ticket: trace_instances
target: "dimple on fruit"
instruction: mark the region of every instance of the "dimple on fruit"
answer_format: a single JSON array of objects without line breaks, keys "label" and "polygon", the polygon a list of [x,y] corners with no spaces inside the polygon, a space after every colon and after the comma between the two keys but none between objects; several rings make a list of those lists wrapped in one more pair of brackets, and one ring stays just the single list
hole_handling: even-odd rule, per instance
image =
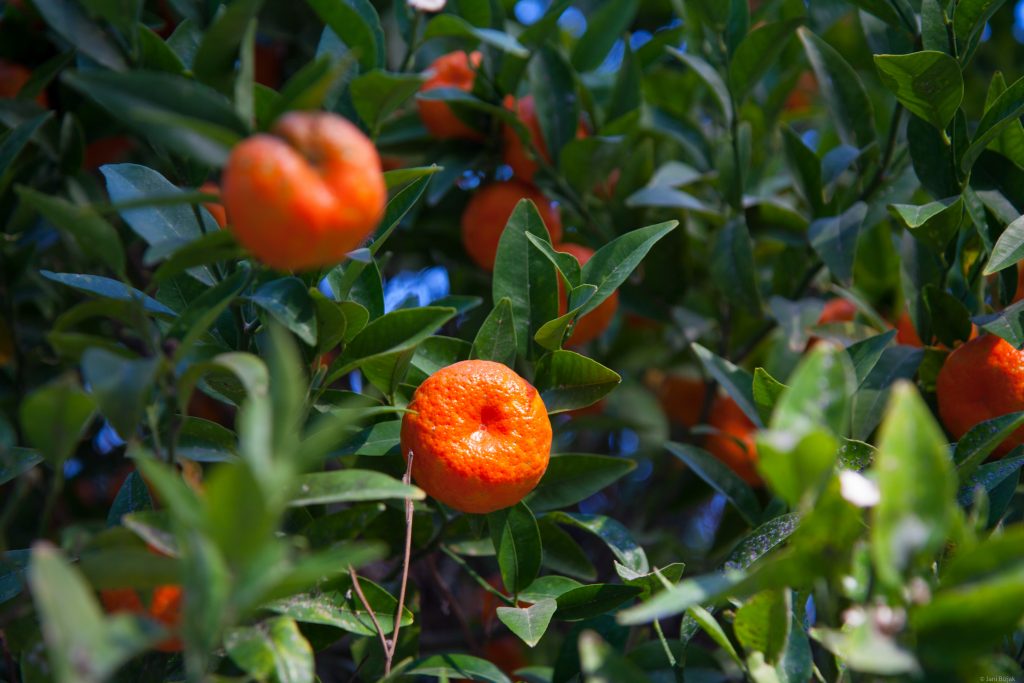
[{"label": "dimple on fruit", "polygon": [[461,234],[464,247],[472,259],[482,268],[489,271],[493,270],[500,237],[518,202],[523,199],[531,199],[538,209],[547,229],[552,242],[560,241],[562,234],[562,226],[557,207],[536,188],[521,182],[511,181],[491,184],[479,189],[467,204],[461,217]]},{"label": "dimple on fruit", "polygon": [[[618,308],[618,292],[614,291],[610,296],[603,301],[594,309],[582,317],[577,319],[572,333],[565,344],[571,347],[580,346],[600,336],[610,325]],[[565,243],[556,247],[557,251],[570,254],[578,260],[581,266],[585,265],[595,253],[588,247],[572,243]],[[560,277],[558,281],[559,293],[559,315],[564,315],[567,311],[567,297]]]},{"label": "dimple on fruit", "polygon": [[536,486],[547,468],[552,440],[552,427],[543,402],[536,389],[507,366],[492,361],[471,360],[455,363],[434,373],[417,388],[401,426],[401,446],[404,457],[413,454],[412,477],[416,484],[435,499],[461,512],[482,514],[508,507],[518,502]]},{"label": "dimple on fruit", "polygon": [[263,263],[280,270],[307,270],[339,263],[372,233],[382,217],[387,195],[379,156],[373,144],[357,127],[337,115],[326,113],[293,112],[282,117],[274,127],[271,135],[255,135],[237,145],[230,156],[223,178],[223,202],[231,222],[229,227],[241,244]]},{"label": "dimple on fruit", "polygon": [[[435,60],[427,70],[429,77],[420,88],[420,93],[439,88],[455,88],[468,92],[472,90],[475,81],[476,71],[481,62],[481,53],[476,51],[468,54],[460,50],[443,55]],[[483,140],[484,136],[459,118],[447,103],[441,100],[417,99],[417,106],[424,125],[432,136],[438,139],[456,139]]]},{"label": "dimple on fruit", "polygon": [[[955,349],[947,358],[937,378],[936,388],[940,415],[945,428],[958,440],[977,424],[1010,413],[1024,410],[1024,353],[996,335],[988,334],[974,339]],[[1024,441],[1024,427],[1014,432],[996,448],[993,455],[1001,457]]]}]

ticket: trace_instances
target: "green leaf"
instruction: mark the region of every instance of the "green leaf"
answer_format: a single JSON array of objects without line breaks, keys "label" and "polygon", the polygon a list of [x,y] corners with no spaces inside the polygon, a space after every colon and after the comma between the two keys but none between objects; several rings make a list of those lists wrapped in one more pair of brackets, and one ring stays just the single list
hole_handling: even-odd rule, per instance
[{"label": "green leaf", "polygon": [[[100,170],[106,182],[106,188],[113,204],[129,204],[135,207],[120,210],[121,216],[133,231],[155,249],[165,249],[176,248],[199,238],[204,234],[192,206],[185,204],[159,204],[160,200],[172,199],[183,195],[182,190],[168,181],[158,172],[142,165],[125,163],[102,166]],[[146,200],[152,200],[153,206],[145,206]]]},{"label": "green leaf", "polygon": [[853,400],[852,435],[855,439],[867,439],[877,426],[889,397],[891,387],[896,380],[913,378],[924,356],[923,350],[904,346],[897,346],[884,349],[877,363],[863,380]]},{"label": "green leaf", "polygon": [[856,258],[858,241],[868,209],[866,203],[858,202],[838,216],[815,220],[808,228],[808,236],[812,247],[826,265],[837,280],[848,286],[852,283]]},{"label": "green leaf", "polygon": [[488,525],[505,588],[515,596],[536,578],[540,568],[542,548],[540,532],[536,521],[527,504],[520,502],[512,506],[487,515]]},{"label": "green leaf", "polygon": [[1024,424],[1024,412],[1015,412],[981,422],[974,426],[958,441],[954,450],[953,459],[957,467],[961,483],[965,482],[982,462],[1008,437]]},{"label": "green leaf", "polygon": [[715,618],[713,614],[699,605],[693,605],[687,609],[687,613],[711,638],[732,660],[738,664],[742,662],[733,645],[722,627]]},{"label": "green leaf", "polygon": [[[153,275],[154,281],[163,284],[185,271],[203,283],[211,286],[216,283],[209,269],[196,267],[217,263],[233,261],[247,257],[247,253],[236,241],[232,233],[224,230],[218,230],[185,243],[166,241],[161,244],[161,248],[173,249]],[[146,254],[147,263],[151,264],[165,258],[152,247]]]},{"label": "green leaf", "polygon": [[33,5],[43,18],[56,33],[82,53],[99,64],[115,71],[125,71],[127,64],[115,41],[95,23],[89,18],[81,4],[72,0],[41,0]]},{"label": "green leaf", "polygon": [[123,277],[125,265],[125,254],[119,237],[115,228],[90,207],[76,205],[59,197],[47,195],[25,187],[18,187],[17,192],[22,201],[35,209],[48,221],[61,230],[69,234],[86,255],[111,269],[116,274]]},{"label": "green leaf", "polygon": [[139,66],[148,70],[161,71],[179,75],[185,74],[187,70],[181,58],[162,38],[145,24],[139,23],[137,27],[140,52]]},{"label": "green leaf", "polygon": [[582,408],[594,404],[609,393],[622,381],[618,374],[594,360],[572,351],[564,350],[556,350],[545,355],[537,363],[534,383],[542,398],[549,414]]},{"label": "green leaf", "polygon": [[798,184],[798,189],[816,214],[820,211],[823,203],[821,162],[816,153],[805,144],[798,133],[788,126],[784,126],[781,131],[785,148],[787,163],[791,172]]},{"label": "green leaf", "polygon": [[890,212],[904,224],[913,236],[941,252],[956,233],[964,219],[965,209],[962,198],[956,197],[933,202],[920,206],[900,204],[889,205]]},{"label": "green leaf", "polygon": [[[528,64],[528,71],[532,87],[536,116],[547,153],[556,167],[563,147],[575,139],[579,121],[580,105],[573,71],[560,52],[546,45],[536,50]],[[634,5],[636,0],[626,0]]]},{"label": "green leaf", "polygon": [[983,275],[990,275],[1015,265],[1024,258],[1024,215],[1013,221],[1003,230],[995,244],[983,271]]},{"label": "green leaf", "polygon": [[716,491],[724,496],[750,525],[756,524],[761,515],[761,508],[751,487],[726,465],[705,450],[689,444],[667,442],[665,446],[666,450],[686,464],[695,474]]},{"label": "green leaf", "polygon": [[705,370],[728,394],[737,404],[755,425],[761,426],[762,424],[753,395],[753,379],[748,372],[697,343],[692,343],[692,348]]},{"label": "green leaf", "polygon": [[499,241],[492,283],[492,301],[498,302],[507,297],[511,301],[519,355],[525,357],[536,332],[544,323],[558,316],[557,277],[554,267],[530,242],[525,235],[529,233],[546,242],[550,242],[550,236],[536,207],[530,200],[522,200],[517,205],[507,223]]},{"label": "green leaf", "polygon": [[[595,630],[587,628],[578,634],[578,667],[581,673],[573,678],[589,682],[608,681],[628,681],[632,683],[650,683],[651,679],[632,656],[628,657],[615,645],[608,642]],[[564,659],[562,654],[556,662],[556,673]],[[591,623],[586,626],[596,626],[600,628],[601,622]],[[613,634],[604,633],[610,639],[615,638]],[[572,644],[572,635],[568,638]]]},{"label": "green leaf", "polygon": [[375,359],[404,352],[414,348],[424,340],[436,332],[439,327],[456,315],[455,309],[442,307],[422,307],[393,311],[371,322],[351,340],[342,355],[333,363],[324,384],[329,384],[361,365]]},{"label": "green leaf", "polygon": [[817,344],[802,361],[789,380],[789,385],[781,395],[770,425],[772,429],[796,435],[818,426],[824,427],[839,437],[848,431],[850,415],[850,399],[854,383],[854,374],[846,352],[832,345]]},{"label": "green leaf", "polygon": [[128,360],[119,355],[97,348],[86,350],[82,357],[82,377],[89,385],[101,413],[125,440],[132,438],[146,408],[161,362],[161,358],[155,357]]},{"label": "green leaf", "polygon": [[755,369],[752,386],[753,398],[760,416],[765,423],[769,422],[774,408],[780,396],[787,387],[771,376],[764,368],[759,367]]},{"label": "green leaf", "polygon": [[618,615],[617,620],[620,624],[627,625],[642,624],[679,614],[699,605],[711,602],[738,585],[746,577],[745,573],[736,570],[723,573],[710,574],[684,581],[676,586],[660,593],[644,603],[625,610]]},{"label": "green leaf", "polygon": [[41,269],[40,274],[47,279],[62,284],[83,292],[101,297],[118,301],[137,301],[146,312],[153,314],[175,317],[175,312],[161,303],[136,289],[130,287],[112,279],[99,276],[70,273],[56,273]]},{"label": "green leaf", "polygon": [[729,64],[729,84],[737,101],[741,101],[747,94],[777,61],[779,57],[788,45],[793,32],[802,23],[802,19],[787,20],[763,24],[745,36],[736,48]]},{"label": "green leaf", "polygon": [[1024,464],[1024,455],[1016,449],[1010,454],[997,461],[983,465],[977,468],[960,488],[957,495],[957,501],[962,506],[969,506],[974,499],[976,487],[980,487],[988,493],[995,491],[999,486],[1008,480],[1017,481],[1018,472]]},{"label": "green leaf", "polygon": [[621,2],[596,5],[594,12],[587,18],[586,31],[577,42],[572,53],[572,65],[579,72],[593,71],[600,66],[616,41],[620,39],[623,33],[629,29],[640,6],[639,0],[625,0]]},{"label": "green leaf", "polygon": [[669,47],[668,53],[692,69],[709,88],[726,120],[731,121],[733,117],[732,99],[728,88],[722,78],[714,68],[700,57]]},{"label": "green leaf", "polygon": [[96,102],[151,141],[184,156],[218,167],[225,162],[231,149],[248,131],[246,124],[239,119],[231,103],[219,93],[193,80],[167,73],[138,70],[122,73],[89,70],[65,72],[63,79],[68,85]]},{"label": "green leaf", "polygon": [[905,0],[852,0],[854,4],[895,28],[913,32],[916,31],[915,19],[913,10]]},{"label": "green leaf", "polygon": [[539,601],[527,608],[518,608],[499,606],[496,611],[498,619],[530,647],[534,647],[543,636],[558,606],[556,600],[552,598],[547,598]]},{"label": "green leaf", "polygon": [[[299,593],[271,603],[266,607],[273,612],[287,616],[302,623],[332,626],[360,636],[377,636],[377,630],[365,607],[354,591],[332,591],[323,592]],[[397,599],[377,584],[361,576],[360,586],[367,601],[374,612],[385,635],[392,633],[397,609]],[[413,614],[407,607],[403,607],[401,626],[410,626],[413,621]]]},{"label": "green leaf", "polygon": [[811,636],[848,665],[850,669],[870,674],[893,676],[908,674],[912,677],[919,674],[919,666],[914,655],[890,636],[881,632],[870,615],[863,615],[866,620],[851,629],[842,631],[824,628],[815,628],[810,631]]},{"label": "green leaf", "polygon": [[27,443],[38,450],[41,456],[53,467],[59,468],[73,452],[95,415],[95,403],[92,397],[72,381],[60,380],[37,388],[22,401],[19,412],[22,429]]},{"label": "green leaf", "polygon": [[745,602],[736,613],[733,627],[737,638],[748,654],[755,652],[764,653],[766,661],[775,662],[782,653],[789,635],[789,629],[792,623],[791,615],[792,609],[791,591],[785,589],[765,591],[756,594]]},{"label": "green leaf", "polygon": [[584,581],[594,581],[597,577],[597,571],[590,559],[581,547],[571,535],[546,517],[542,517],[538,522],[541,534],[544,551],[542,561],[543,565],[557,572],[571,576]]},{"label": "green leaf", "polygon": [[468,655],[458,654],[443,654],[428,657],[414,661],[410,667],[401,673],[408,675],[423,676],[442,679],[446,681],[452,679],[468,679],[474,681],[483,681],[489,683],[511,683],[509,678],[496,666],[489,661]]},{"label": "green leaf", "polygon": [[927,121],[940,130],[945,130],[953,118],[963,99],[964,85],[959,64],[954,58],[943,52],[926,50],[902,55],[874,55],[874,61],[883,84],[896,95],[897,99],[907,110]]},{"label": "green leaf", "polygon": [[356,112],[371,130],[378,130],[382,121],[413,97],[424,81],[424,77],[418,74],[396,73],[388,72],[381,69],[375,69],[352,80],[349,86]]},{"label": "green leaf", "polygon": [[863,149],[876,140],[873,109],[859,76],[835,49],[805,27],[799,27],[797,31],[836,126],[842,141]]},{"label": "green leaf", "polygon": [[[24,149],[42,126],[53,116],[53,112],[48,111],[37,116],[30,118],[19,124],[6,134],[0,138],[0,169],[11,169],[20,152]],[[0,172],[1,178],[4,172]]]},{"label": "green leaf", "polygon": [[555,575],[548,575],[539,577],[518,595],[521,601],[535,604],[546,599],[553,599],[569,590],[581,586],[579,582],[567,577]]},{"label": "green leaf", "polygon": [[795,530],[800,519],[797,513],[789,513],[771,519],[755,529],[737,544],[728,557],[724,564],[725,570],[741,570],[746,569],[775,548],[784,543]]},{"label": "green leaf", "polygon": [[231,275],[213,287],[208,289],[191,303],[174,322],[165,335],[169,338],[180,338],[180,343],[175,352],[175,359],[181,359],[189,352],[194,344],[207,333],[217,320],[228,308],[248,285],[252,273],[244,264]]},{"label": "green leaf", "polygon": [[98,683],[113,675],[120,665],[152,644],[159,629],[131,616],[119,615],[105,620],[95,597],[81,575],[62,556],[59,550],[45,541],[39,541],[33,548],[28,580],[41,622],[42,630],[49,654],[49,662],[59,683]]},{"label": "green leaf", "polygon": [[123,517],[128,514],[154,509],[152,497],[143,479],[137,471],[132,471],[124,480],[112,504],[107,517],[107,526],[120,526]]},{"label": "green leaf", "polygon": [[424,500],[427,494],[416,487],[405,484],[385,474],[369,470],[348,469],[314,473],[302,475],[297,478],[290,501],[291,506],[297,506],[392,499],[403,499]]},{"label": "green leaf", "polygon": [[610,296],[629,276],[654,245],[666,235],[678,226],[678,221],[673,220],[628,232],[598,249],[582,269],[582,282],[596,286],[597,290],[583,306],[579,315],[583,316],[592,311]]},{"label": "green leaf", "polygon": [[758,312],[762,306],[757,284],[752,242],[745,222],[740,220],[732,220],[716,233],[711,251],[710,262],[711,275],[717,287],[730,302],[750,312]]},{"label": "green leaf", "polygon": [[30,550],[10,550],[0,554],[0,604],[12,599],[21,593],[25,586],[26,580],[25,573],[30,561]]},{"label": "green leaf", "polygon": [[547,470],[535,489],[526,499],[532,510],[544,511],[567,507],[586,499],[605,488],[635,469],[636,465],[635,461],[620,457],[586,454],[563,454],[551,456]]},{"label": "green leaf", "polygon": [[312,647],[302,634],[294,620],[287,617],[272,617],[255,626],[238,628],[231,631],[225,636],[225,646],[230,657],[242,670],[257,679],[265,679],[272,676],[277,683],[313,683],[315,676],[314,655]]},{"label": "green leaf", "polygon": [[666,582],[669,586],[678,582],[682,576],[686,565],[682,563],[674,563],[654,570],[645,574],[633,571],[616,562],[615,567],[617,573],[627,585],[637,586],[642,589],[641,599],[645,599],[656,593],[666,589]]},{"label": "green leaf", "polygon": [[266,282],[258,287],[249,298],[256,306],[266,311],[275,319],[297,335],[302,341],[311,346],[316,344],[318,334],[316,312],[314,303],[304,283],[298,277],[287,277]]},{"label": "green leaf", "polygon": [[280,95],[268,110],[262,123],[269,125],[286,112],[297,110],[317,110],[323,108],[329,109],[355,67],[355,63],[350,59],[340,59],[330,55],[322,55],[304,66],[291,77],[281,90]]},{"label": "green leaf", "polygon": [[597,583],[572,589],[558,596],[556,617],[565,621],[576,621],[593,618],[610,611],[637,596],[643,591],[640,587],[626,585]]},{"label": "green leaf", "polygon": [[43,461],[43,456],[38,451],[27,448],[0,446],[0,486],[16,478],[22,474],[30,470],[38,464]]},{"label": "green leaf", "polygon": [[915,387],[908,382],[901,382],[894,388],[892,398],[880,431],[877,451],[872,471],[876,475],[881,496],[879,504],[873,509],[873,522],[871,530],[873,560],[881,581],[891,589],[901,585],[904,571],[915,564],[931,562],[933,554],[942,548],[953,519],[949,501],[955,492],[955,477],[943,433]]},{"label": "green leaf", "polygon": [[264,0],[235,0],[225,6],[203,33],[203,37],[195,53],[192,66],[196,78],[222,92],[229,93],[233,87],[236,65],[248,25],[257,15]]},{"label": "green leaf", "polygon": [[1006,0],[962,0],[956,3],[952,18],[953,30],[959,54],[966,56],[971,53],[971,44],[976,42],[988,21],[1003,4]]},{"label": "green leaf", "polygon": [[[961,171],[968,172],[990,143],[1000,135],[1006,128],[1019,120],[1024,111],[1024,78],[1020,78],[1004,91],[986,110],[974,133],[970,144],[964,152],[960,162]],[[958,4],[957,11],[964,5],[977,5],[980,0],[973,0]],[[999,4],[1002,0],[987,0]]]},{"label": "green leaf", "polygon": [[511,299],[505,296],[495,306],[482,324],[474,340],[470,358],[490,360],[505,364],[510,367],[514,366],[517,347],[515,323]]},{"label": "green leaf", "polygon": [[424,32],[424,40],[447,37],[459,37],[472,39],[494,47],[515,57],[526,58],[530,56],[530,52],[511,35],[502,31],[488,28],[479,28],[458,16],[451,14],[440,14],[431,19]]},{"label": "green leaf", "polygon": [[369,0],[306,0],[316,13],[343,43],[357,55],[362,69],[366,71],[383,66],[385,62],[385,48],[383,31],[377,10]]},{"label": "green leaf", "polygon": [[863,340],[850,345],[846,350],[853,364],[857,385],[862,384],[877,364],[885,350],[898,333],[895,329]]},{"label": "green leaf", "polygon": [[617,560],[632,571],[644,574],[651,570],[644,550],[638,545],[629,532],[620,522],[606,516],[563,512],[553,512],[547,514],[544,519],[584,530],[599,537],[608,547]]}]

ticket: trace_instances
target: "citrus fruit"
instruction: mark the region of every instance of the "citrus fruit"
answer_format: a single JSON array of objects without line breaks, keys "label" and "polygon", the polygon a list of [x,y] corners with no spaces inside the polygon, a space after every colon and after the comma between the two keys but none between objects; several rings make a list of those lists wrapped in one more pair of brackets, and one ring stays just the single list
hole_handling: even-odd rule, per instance
[{"label": "citrus fruit", "polygon": [[[222,203],[218,201],[203,202],[203,207],[208,211],[220,227],[223,228],[227,225],[227,220],[226,211]],[[221,195],[220,189],[216,183],[211,182],[207,182],[200,186],[199,191],[209,194]]]},{"label": "citrus fruit", "polygon": [[897,334],[895,338],[898,344],[913,346],[918,347],[922,347],[923,343],[918,334],[911,318],[908,312],[904,311],[897,321],[896,326]]},{"label": "citrus fruit", "polygon": [[[148,607],[144,605],[140,593],[130,588],[106,589],[100,591],[100,599],[105,611],[110,614],[125,613],[149,616],[170,630],[176,630],[181,623],[182,595],[181,587],[177,585],[161,585],[153,589]],[[169,653],[178,652],[183,649],[181,640],[176,635],[159,642],[153,649]]]},{"label": "citrus fruit", "polygon": [[846,299],[837,297],[826,301],[817,324],[826,324],[853,321],[857,313],[857,309],[855,305]]},{"label": "citrus fruit", "polygon": [[457,510],[470,513],[486,513],[511,506],[519,501],[535,487],[547,468],[552,440],[552,428],[543,402],[536,389],[507,366],[491,361],[469,360],[453,364],[434,373],[417,388],[401,426],[401,446],[404,457],[413,454],[412,477],[416,484],[432,497]]},{"label": "citrus fruit", "polygon": [[720,394],[714,401],[708,423],[718,431],[709,435],[705,443],[706,449],[730,468],[750,485],[759,486],[762,481],[755,468],[757,457],[754,435],[756,426],[730,397]]},{"label": "citrus fruit", "polygon": [[[461,51],[456,51],[438,57],[427,69],[429,76],[419,89],[421,93],[438,88],[455,88],[468,92],[473,89],[476,73],[481,61],[481,53],[476,51],[469,54]],[[421,119],[430,134],[437,139],[453,139],[484,140],[483,134],[470,126],[457,116],[446,102],[439,100],[417,99],[417,105]]]},{"label": "citrus fruit", "polygon": [[386,198],[386,188],[377,151],[371,142],[357,127],[337,115],[326,113],[293,112],[282,117],[275,126],[272,135],[260,134],[250,137],[235,147],[230,156],[222,182],[223,202],[231,221],[230,228],[240,243],[262,262],[281,270],[305,270],[337,264],[370,235],[382,217]]},{"label": "citrus fruit", "polygon": [[562,235],[562,226],[557,207],[534,187],[517,181],[488,184],[476,192],[467,204],[461,217],[461,233],[464,246],[471,258],[482,268],[489,271],[493,270],[500,237],[510,216],[520,200],[531,199],[537,207],[553,242],[558,242]]},{"label": "citrus fruit", "polygon": [[707,386],[701,378],[677,374],[668,374],[656,386],[656,393],[659,401],[666,415],[671,421],[687,428],[691,428],[699,423]]},{"label": "citrus fruit", "polygon": [[[0,60],[0,99],[14,99],[29,80],[31,76],[31,71],[22,65],[4,60]],[[35,99],[42,107],[47,107],[48,103],[45,92],[41,92]]]},{"label": "citrus fruit", "polygon": [[[618,308],[618,292],[615,291],[594,309],[581,318],[578,318],[572,333],[566,343],[567,346],[580,346],[600,336],[610,325]],[[557,251],[570,254],[578,260],[581,266],[585,265],[593,255],[594,251],[584,246],[572,243],[565,243],[555,247]],[[558,281],[559,293],[559,315],[564,315],[567,311],[566,293],[560,277]]]},{"label": "citrus fruit", "polygon": [[[505,125],[503,129],[503,161],[512,168],[514,175],[524,181],[531,182],[539,168],[539,164],[511,126]],[[510,95],[505,98],[504,104],[505,108],[513,111],[529,132],[531,142],[546,162],[551,163],[550,151],[544,139],[536,112],[533,95],[527,95],[517,100]],[[585,126],[581,123],[577,126],[576,138],[581,139],[587,136],[587,132]]]},{"label": "citrus fruit", "polygon": [[[940,416],[945,427],[955,439],[959,439],[978,423],[1006,414],[1024,410],[1024,353],[996,335],[987,334],[967,342],[950,353],[938,375],[936,389]],[[1002,456],[1024,441],[1024,427],[1017,430],[997,447],[993,455]]]}]

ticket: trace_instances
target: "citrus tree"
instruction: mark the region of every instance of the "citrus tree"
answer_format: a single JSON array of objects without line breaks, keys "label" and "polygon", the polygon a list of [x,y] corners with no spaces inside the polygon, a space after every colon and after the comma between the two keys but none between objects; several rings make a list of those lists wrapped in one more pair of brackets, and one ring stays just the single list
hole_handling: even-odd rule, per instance
[{"label": "citrus tree", "polygon": [[11,0],[0,21],[0,680],[12,682],[187,681],[719,681],[1018,680],[1024,655],[1024,498],[1017,493],[1024,452],[1024,135],[1024,81],[1012,7],[999,0],[580,0],[306,0]]}]

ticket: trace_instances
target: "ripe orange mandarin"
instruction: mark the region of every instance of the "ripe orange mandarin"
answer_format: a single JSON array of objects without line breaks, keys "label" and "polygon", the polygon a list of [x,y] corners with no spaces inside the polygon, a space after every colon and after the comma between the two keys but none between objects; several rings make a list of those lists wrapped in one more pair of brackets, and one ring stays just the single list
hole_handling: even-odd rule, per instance
[{"label": "ripe orange mandarin", "polygon": [[[157,621],[170,630],[176,630],[181,623],[182,595],[181,587],[177,585],[162,585],[153,589],[149,607],[144,606],[139,593],[132,588],[108,589],[100,591],[100,599],[106,612],[110,614],[123,613],[146,615]],[[167,653],[180,652],[183,648],[180,638],[173,636],[155,645],[155,649]]]},{"label": "ripe orange mandarin", "polygon": [[707,386],[701,378],[682,375],[667,375],[657,387],[657,393],[658,399],[667,417],[672,421],[687,428],[692,428],[699,422]]},{"label": "ripe orange mandarin", "polygon": [[[16,97],[31,77],[31,71],[22,65],[4,60],[0,60],[0,99],[12,99]],[[48,101],[45,92],[41,92],[35,99],[43,107],[48,107]]]},{"label": "ripe orange mandarin", "polygon": [[232,152],[223,176],[223,202],[231,221],[230,228],[240,243],[262,262],[279,270],[305,270],[337,264],[371,234],[382,217],[387,194],[379,156],[373,144],[356,126],[339,116],[328,113],[294,112],[281,117],[271,135],[257,134],[240,143]]},{"label": "ripe orange mandarin", "polygon": [[826,301],[817,324],[824,324],[853,321],[857,313],[857,309],[855,305],[846,299],[838,297]]},{"label": "ripe orange mandarin", "polygon": [[756,470],[757,453],[754,438],[756,426],[730,397],[722,395],[715,398],[708,424],[719,431],[708,436],[705,443],[706,449],[729,467],[745,481],[752,486],[760,486],[762,481]]},{"label": "ripe orange mandarin", "polygon": [[536,188],[521,182],[512,181],[487,185],[476,192],[467,204],[461,217],[461,233],[464,246],[471,258],[482,268],[489,271],[493,270],[500,237],[509,218],[520,200],[531,199],[537,207],[554,244],[561,240],[562,226],[557,208]]},{"label": "ripe orange mandarin", "polygon": [[[435,60],[427,70],[429,76],[419,89],[421,93],[441,87],[455,88],[468,92],[472,91],[476,75],[476,69],[480,66],[482,55],[476,51],[468,54],[460,50],[443,55]],[[417,106],[424,125],[432,136],[438,139],[453,139],[484,140],[484,135],[470,126],[457,116],[446,102],[440,100],[416,99]]]},{"label": "ripe orange mandarin", "polygon": [[[938,376],[936,388],[940,415],[946,428],[955,439],[959,439],[978,423],[1006,414],[1024,410],[1024,353],[996,335],[986,334],[967,342],[953,351],[947,358]],[[994,452],[994,456],[1002,456],[1024,441],[1024,428],[1020,428],[1008,437]]]},{"label": "ripe orange mandarin", "polygon": [[[577,320],[572,333],[566,343],[569,347],[580,346],[600,336],[610,325],[618,308],[618,292],[615,291],[592,311]],[[555,247],[559,252],[568,253],[575,257],[582,267],[593,257],[594,251],[584,246],[572,243],[565,243]],[[560,277],[558,281],[559,293],[559,315],[564,315],[567,311],[566,293]]]},{"label": "ripe orange mandarin", "polygon": [[[511,126],[505,125],[503,129],[504,144],[503,159],[511,167],[516,177],[528,182],[532,181],[540,166]],[[531,141],[545,161],[551,162],[550,152],[543,137],[536,111],[533,96],[527,95],[517,100],[508,94],[504,102],[505,108],[513,111],[526,127],[530,134]],[[581,139],[587,136],[587,132],[585,126],[581,123],[577,126],[576,138]]]},{"label": "ripe orange mandarin", "polygon": [[491,361],[469,360],[453,364],[434,373],[417,388],[408,407],[412,411],[403,417],[401,429],[401,446],[404,457],[413,452],[412,476],[416,484],[432,497],[457,510],[470,513],[488,513],[516,504],[535,487],[547,468],[552,440],[552,427],[544,404],[536,389],[507,366]]}]

